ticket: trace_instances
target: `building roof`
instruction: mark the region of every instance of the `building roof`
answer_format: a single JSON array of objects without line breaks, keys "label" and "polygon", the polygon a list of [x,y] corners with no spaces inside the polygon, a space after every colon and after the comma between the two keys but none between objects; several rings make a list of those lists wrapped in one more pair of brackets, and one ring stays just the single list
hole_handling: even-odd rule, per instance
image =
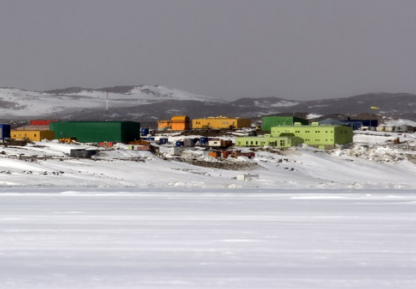
[{"label": "building roof", "polygon": [[173,116],[171,119],[171,121],[172,123],[177,122],[183,123],[184,122],[189,122],[190,120],[188,116]]}]

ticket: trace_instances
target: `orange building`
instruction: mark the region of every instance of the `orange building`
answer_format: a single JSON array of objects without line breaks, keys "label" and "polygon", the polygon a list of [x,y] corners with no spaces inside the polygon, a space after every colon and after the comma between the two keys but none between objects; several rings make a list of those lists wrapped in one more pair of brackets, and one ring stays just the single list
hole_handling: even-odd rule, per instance
[{"label": "orange building", "polygon": [[172,128],[171,127],[171,121],[169,120],[159,120],[158,123],[158,130],[163,130]]},{"label": "orange building", "polygon": [[170,129],[174,131],[178,131],[189,130],[190,128],[190,124],[191,122],[189,117],[187,116],[174,116],[169,120],[159,120],[158,123],[158,130],[161,130]]},{"label": "orange building", "polygon": [[190,129],[190,120],[188,116],[173,116],[171,120],[171,129],[175,131],[179,131],[188,130]]}]

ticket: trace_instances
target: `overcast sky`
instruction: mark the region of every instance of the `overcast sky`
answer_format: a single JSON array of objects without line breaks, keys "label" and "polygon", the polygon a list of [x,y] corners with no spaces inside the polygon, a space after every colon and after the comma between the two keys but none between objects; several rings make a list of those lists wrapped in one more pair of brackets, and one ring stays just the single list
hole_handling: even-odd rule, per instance
[{"label": "overcast sky", "polygon": [[370,92],[403,92],[416,93],[416,0],[158,0],[1,0],[0,5],[0,86],[37,90],[43,90],[76,86],[92,88],[121,85],[158,84],[224,99],[273,96],[297,100],[343,97]]}]

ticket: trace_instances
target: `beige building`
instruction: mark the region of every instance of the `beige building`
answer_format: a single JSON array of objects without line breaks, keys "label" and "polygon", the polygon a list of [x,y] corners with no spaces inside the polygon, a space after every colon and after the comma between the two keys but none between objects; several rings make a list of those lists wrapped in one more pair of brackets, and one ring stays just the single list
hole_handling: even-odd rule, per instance
[{"label": "beige building", "polygon": [[234,118],[219,116],[221,117],[210,117],[206,118],[194,119],[192,121],[192,128],[195,129],[237,129],[247,127],[251,127],[251,120],[249,119],[238,118]]}]

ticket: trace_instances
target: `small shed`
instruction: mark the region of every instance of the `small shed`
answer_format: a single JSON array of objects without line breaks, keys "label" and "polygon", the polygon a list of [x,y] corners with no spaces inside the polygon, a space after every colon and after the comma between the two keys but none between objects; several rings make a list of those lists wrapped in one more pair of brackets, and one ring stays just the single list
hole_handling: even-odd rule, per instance
[{"label": "small shed", "polygon": [[257,174],[241,174],[236,176],[237,180],[242,181],[250,181],[254,179],[259,179],[259,175]]}]

